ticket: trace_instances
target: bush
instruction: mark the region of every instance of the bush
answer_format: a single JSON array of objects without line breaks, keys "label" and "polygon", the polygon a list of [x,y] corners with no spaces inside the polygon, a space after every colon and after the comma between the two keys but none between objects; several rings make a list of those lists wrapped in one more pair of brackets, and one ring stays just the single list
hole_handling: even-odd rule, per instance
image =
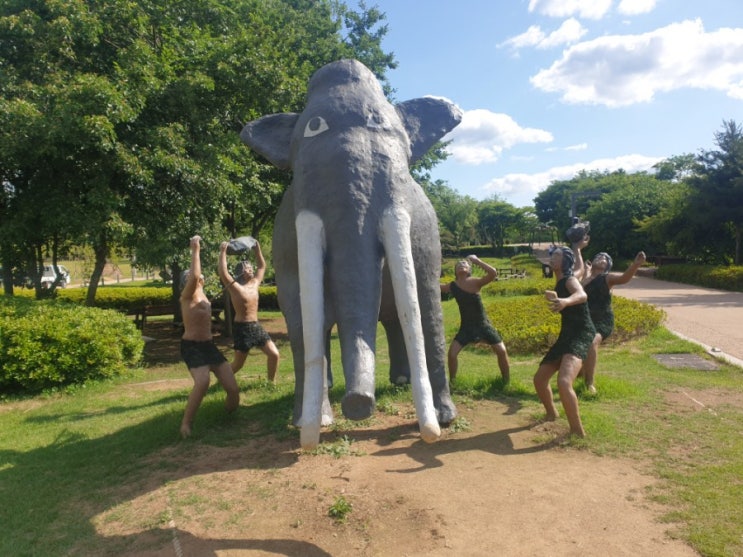
[{"label": "bush", "polygon": [[[554,342],[559,334],[561,318],[549,310],[542,294],[538,295],[502,298],[495,300],[491,297],[483,300],[488,315],[496,329],[500,332],[510,353],[523,355],[544,353]],[[665,316],[663,312],[649,305],[621,297],[613,296],[613,306],[615,317],[615,330],[606,342],[610,344],[620,342],[646,334],[661,325]]]},{"label": "bush", "polygon": [[658,267],[655,274],[655,278],[671,281],[730,291],[743,292],[743,266],[720,266],[689,264],[670,264]]},{"label": "bush", "polygon": [[[146,305],[164,305],[172,303],[172,288],[169,284],[162,286],[124,286],[98,287],[96,292],[95,307],[103,309],[113,309],[125,312],[131,311]],[[59,290],[57,296],[58,300],[66,300],[80,305],[84,305],[88,289],[82,288],[70,288],[72,289]]]},{"label": "bush", "polygon": [[129,318],[119,312],[79,306],[68,302],[52,301],[36,301],[13,297],[0,297],[0,390],[4,392],[35,392],[67,385],[84,383],[89,380],[109,378],[120,374],[141,360],[144,344],[140,333]]},{"label": "bush", "polygon": [[259,288],[260,304],[260,310],[279,310],[279,307],[277,295],[277,286],[262,286]]},{"label": "bush", "polygon": [[[172,303],[172,286],[164,284],[160,286],[123,286],[119,285],[98,287],[96,294],[95,307],[107,309],[114,309],[124,312],[131,312],[146,305],[167,305]],[[277,291],[276,286],[261,286],[259,290],[261,310],[278,310]],[[57,289],[56,294],[58,300],[65,300],[84,306],[88,289],[82,288]],[[18,297],[33,299],[34,295],[33,289],[25,291],[17,291]],[[221,297],[216,298],[220,301],[211,300],[216,304],[221,304]]]}]

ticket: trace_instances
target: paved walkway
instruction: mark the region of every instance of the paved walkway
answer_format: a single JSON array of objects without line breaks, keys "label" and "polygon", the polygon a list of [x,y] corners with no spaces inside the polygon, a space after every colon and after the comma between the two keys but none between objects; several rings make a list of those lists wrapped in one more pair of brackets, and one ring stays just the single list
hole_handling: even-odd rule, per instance
[{"label": "paved walkway", "polygon": [[665,311],[667,315],[665,326],[681,337],[695,342],[701,345],[712,355],[739,366],[743,368],[743,293],[716,290],[649,278],[636,276],[627,284],[614,287],[613,294],[651,304]]}]

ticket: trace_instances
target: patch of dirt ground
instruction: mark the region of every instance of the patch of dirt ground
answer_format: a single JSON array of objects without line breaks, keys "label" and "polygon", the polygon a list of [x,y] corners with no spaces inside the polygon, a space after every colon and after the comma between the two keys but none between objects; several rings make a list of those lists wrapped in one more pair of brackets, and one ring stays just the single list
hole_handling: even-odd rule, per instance
[{"label": "patch of dirt ground", "polygon": [[[627,556],[680,557],[697,555],[688,545],[669,536],[674,526],[658,521],[665,509],[648,500],[647,491],[657,481],[639,471],[637,463],[592,455],[585,451],[563,448],[553,440],[567,429],[562,422],[535,424],[505,403],[490,400],[459,409],[470,428],[466,431],[447,431],[439,443],[427,444],[420,440],[412,408],[404,408],[396,416],[378,413],[369,426],[324,433],[322,439],[340,455],[300,452],[296,440],[257,439],[238,447],[194,446],[194,451],[183,457],[173,446],[156,457],[144,485],[124,487],[132,493],[121,493],[122,504],[97,515],[93,521],[108,554],[151,557],[186,556],[501,556]],[[331,506],[341,510],[343,500],[351,506],[344,523],[329,517]],[[331,442],[346,435],[353,442],[345,445]]]}]

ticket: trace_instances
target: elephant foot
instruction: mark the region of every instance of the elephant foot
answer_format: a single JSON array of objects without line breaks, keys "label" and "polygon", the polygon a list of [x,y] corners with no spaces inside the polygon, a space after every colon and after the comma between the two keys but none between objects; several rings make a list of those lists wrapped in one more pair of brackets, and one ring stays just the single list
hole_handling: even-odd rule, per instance
[{"label": "elephant foot", "polygon": [[389,376],[390,383],[396,385],[403,385],[411,383],[410,376],[410,371],[409,367],[401,366],[391,366]]},{"label": "elephant foot", "polygon": [[434,404],[436,411],[438,423],[445,428],[456,418],[457,414],[456,406],[451,399],[450,395],[447,393],[434,399]]},{"label": "elephant foot", "polygon": [[428,443],[432,443],[438,441],[441,435],[441,431],[439,425],[435,422],[426,424],[422,423],[420,425],[420,430],[421,436],[424,441]]},{"label": "elephant foot", "polygon": [[357,421],[369,418],[375,410],[375,400],[374,396],[367,393],[353,392],[347,392],[343,398],[341,405],[343,415],[348,419]]}]

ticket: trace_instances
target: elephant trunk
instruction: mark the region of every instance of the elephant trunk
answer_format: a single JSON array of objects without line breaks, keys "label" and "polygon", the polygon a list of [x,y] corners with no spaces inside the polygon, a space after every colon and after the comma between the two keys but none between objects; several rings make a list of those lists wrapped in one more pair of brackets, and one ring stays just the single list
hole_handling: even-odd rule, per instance
[{"label": "elephant trunk", "polygon": [[[329,246],[330,258],[327,263],[330,275],[326,281],[326,294],[333,309],[333,316],[337,325],[345,383],[345,394],[341,403],[343,415],[350,420],[362,420],[371,416],[375,408],[375,391],[376,335],[382,288],[382,270],[383,256],[377,234],[366,229],[358,234],[348,232],[344,235],[333,238],[334,244]],[[367,223],[370,228],[374,225],[370,219]]]}]

